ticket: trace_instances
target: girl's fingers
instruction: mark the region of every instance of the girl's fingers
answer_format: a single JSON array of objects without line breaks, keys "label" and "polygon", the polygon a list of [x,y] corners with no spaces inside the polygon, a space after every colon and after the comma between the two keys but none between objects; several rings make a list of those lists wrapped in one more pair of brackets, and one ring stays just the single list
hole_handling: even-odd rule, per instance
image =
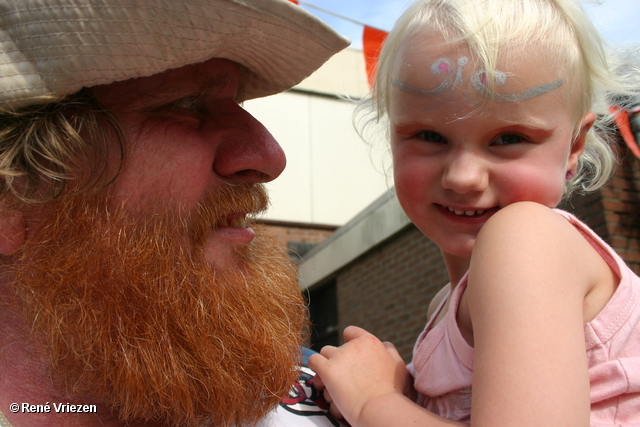
[{"label": "girl's fingers", "polygon": [[396,348],[392,343],[388,342],[383,342],[383,344],[389,354],[396,360],[402,359],[398,352]]},{"label": "girl's fingers", "polygon": [[329,409],[330,414],[336,419],[343,420],[344,420],[344,417],[335,404],[330,404]]},{"label": "girl's fingers", "polygon": [[320,354],[316,353],[316,354],[311,355],[308,360],[308,364],[309,368],[313,370],[314,372],[319,373],[323,370],[322,369],[327,362],[327,358]]},{"label": "girl's fingers", "polygon": [[322,348],[320,352],[321,355],[327,358],[329,358],[335,353],[338,348],[334,346],[328,345]]},{"label": "girl's fingers", "polygon": [[325,386],[320,375],[316,374],[313,379],[313,383],[316,390],[321,391],[325,390],[326,387]]},{"label": "girl's fingers", "polygon": [[348,326],[344,331],[343,335],[344,337],[345,342],[348,342],[359,337],[369,333],[365,329],[355,326]]},{"label": "girl's fingers", "polygon": [[307,363],[309,368],[319,374],[323,371],[325,365],[328,361],[339,349],[336,347],[328,345],[323,347],[320,351],[320,353],[316,353],[310,356]]},{"label": "girl's fingers", "polygon": [[323,393],[323,397],[325,401],[329,406],[329,412],[334,418],[339,419],[344,419],[343,415],[342,415],[335,404],[333,404],[333,400],[330,393],[327,389],[324,389]]}]

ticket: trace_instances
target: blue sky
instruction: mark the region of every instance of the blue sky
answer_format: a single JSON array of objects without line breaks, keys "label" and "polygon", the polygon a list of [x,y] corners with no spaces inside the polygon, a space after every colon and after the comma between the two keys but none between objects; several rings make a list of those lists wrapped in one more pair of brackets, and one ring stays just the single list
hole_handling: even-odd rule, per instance
[{"label": "blue sky", "polygon": [[[640,44],[640,0],[587,0],[582,2],[583,6],[607,42],[619,45],[638,48]],[[301,1],[349,18],[356,21],[387,31],[391,29],[396,19],[410,0],[301,0]],[[300,5],[327,22],[339,32],[352,40],[352,47],[361,49],[362,26],[338,18],[302,4]]]}]

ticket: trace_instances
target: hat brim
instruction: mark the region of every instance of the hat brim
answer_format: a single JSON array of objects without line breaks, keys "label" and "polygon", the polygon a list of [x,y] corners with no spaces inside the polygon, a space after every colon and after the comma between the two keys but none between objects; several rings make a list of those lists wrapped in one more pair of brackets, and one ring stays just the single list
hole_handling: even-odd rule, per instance
[{"label": "hat brim", "polygon": [[83,88],[150,75],[217,57],[230,59],[244,66],[248,71],[243,82],[246,100],[285,91],[303,80],[333,55],[348,45],[348,41],[310,13],[286,0],[84,0],[56,0],[54,6],[52,0],[1,0],[0,8],[0,104],[6,108],[24,107],[50,96],[54,97],[74,93]]}]

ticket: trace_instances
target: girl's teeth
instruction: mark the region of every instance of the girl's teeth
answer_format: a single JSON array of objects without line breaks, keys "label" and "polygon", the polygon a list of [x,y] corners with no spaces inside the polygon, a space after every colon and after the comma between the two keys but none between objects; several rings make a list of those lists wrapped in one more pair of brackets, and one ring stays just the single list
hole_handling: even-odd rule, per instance
[{"label": "girl's teeth", "polygon": [[484,210],[462,211],[453,209],[454,208],[446,207],[449,211],[461,216],[463,215],[468,216],[480,215],[484,213],[486,211]]}]

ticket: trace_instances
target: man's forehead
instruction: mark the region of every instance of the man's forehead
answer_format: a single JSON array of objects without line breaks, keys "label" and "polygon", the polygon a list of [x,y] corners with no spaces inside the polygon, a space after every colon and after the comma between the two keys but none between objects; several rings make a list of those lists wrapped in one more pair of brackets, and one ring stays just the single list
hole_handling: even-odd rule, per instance
[{"label": "man's forehead", "polygon": [[210,94],[214,94],[223,90],[233,83],[239,83],[239,68],[234,70],[228,70],[206,71],[199,69],[189,70],[182,73],[169,73],[154,83],[155,88],[160,96],[164,95],[169,96],[179,94],[185,91],[201,95]]},{"label": "man's forehead", "polygon": [[109,94],[118,95],[118,104],[125,104],[137,99],[144,103],[154,103],[182,96],[201,96],[218,93],[233,86],[236,98],[241,98],[243,91],[243,77],[246,72],[244,67],[232,61],[216,58],[205,62],[166,71],[155,75],[128,80],[94,88],[95,92],[109,97]]},{"label": "man's forehead", "polygon": [[216,58],[202,63],[190,65],[176,69],[166,71],[156,75],[144,78],[138,79],[142,87],[149,87],[156,91],[157,94],[171,95],[185,90],[204,93],[216,93],[226,88],[232,84],[240,84],[242,77],[245,73],[245,68],[239,64],[225,59]]}]

